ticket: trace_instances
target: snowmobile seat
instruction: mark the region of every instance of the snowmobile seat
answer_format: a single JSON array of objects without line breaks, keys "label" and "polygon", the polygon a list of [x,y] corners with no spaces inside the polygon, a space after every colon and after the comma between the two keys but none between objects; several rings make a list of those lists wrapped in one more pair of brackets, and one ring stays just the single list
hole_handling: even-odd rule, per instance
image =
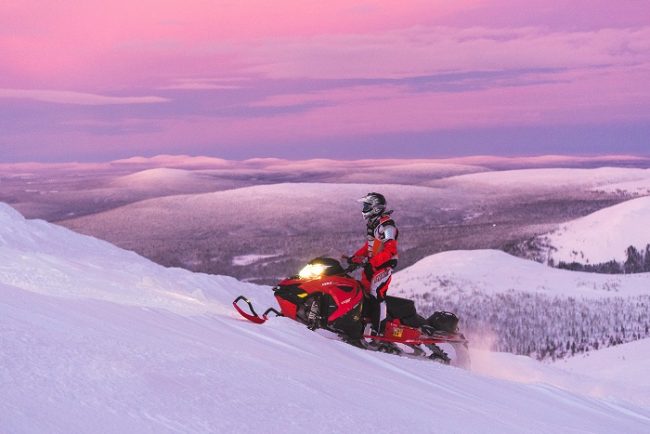
[{"label": "snowmobile seat", "polygon": [[440,330],[452,333],[456,333],[459,320],[457,316],[453,313],[444,311],[439,311],[434,313],[425,321],[436,330]]},{"label": "snowmobile seat", "polygon": [[411,327],[418,328],[424,325],[428,324],[426,319],[417,313],[416,315],[402,318],[401,317],[400,322],[404,325]]},{"label": "snowmobile seat", "polygon": [[391,318],[396,318],[403,322],[402,319],[410,317],[415,317],[417,314],[413,300],[390,296],[385,297],[388,314]]}]

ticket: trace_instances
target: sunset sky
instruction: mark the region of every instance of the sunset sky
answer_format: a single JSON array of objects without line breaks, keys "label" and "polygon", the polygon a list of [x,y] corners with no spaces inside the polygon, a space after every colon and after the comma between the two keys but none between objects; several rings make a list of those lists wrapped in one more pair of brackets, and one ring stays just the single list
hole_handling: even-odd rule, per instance
[{"label": "sunset sky", "polygon": [[205,155],[233,159],[257,157],[310,158],[438,157],[477,154],[517,155],[626,153],[650,155],[650,5],[647,0],[470,0],[359,1],[267,0],[113,0],[109,2],[96,0],[3,0],[0,4],[0,162],[31,161],[100,161],[140,155],[175,154]]}]

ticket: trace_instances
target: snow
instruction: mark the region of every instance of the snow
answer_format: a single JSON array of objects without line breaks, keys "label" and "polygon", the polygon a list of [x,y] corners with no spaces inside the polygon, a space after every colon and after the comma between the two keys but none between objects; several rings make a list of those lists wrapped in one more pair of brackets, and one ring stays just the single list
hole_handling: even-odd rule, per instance
[{"label": "snow", "polygon": [[634,246],[642,253],[650,242],[650,195],[626,201],[617,205],[603,209],[584,217],[561,225],[559,229],[551,233],[541,236],[549,246],[548,257],[553,259],[556,264],[560,261],[596,264],[603,263],[613,260],[624,262],[626,258],[626,249],[630,246]]},{"label": "snow", "polygon": [[[357,199],[376,189],[391,198],[389,204],[391,208],[417,210],[400,214],[401,220],[417,217],[419,221],[426,222],[432,218],[427,210],[434,203],[444,202],[448,207],[460,207],[460,202],[469,200],[471,195],[460,197],[453,192],[445,192],[427,187],[396,185],[306,183],[283,183],[268,185],[261,185],[208,193],[153,198],[107,211],[67,221],[64,225],[83,232],[91,232],[105,239],[113,240],[126,239],[133,240],[146,234],[146,238],[167,239],[173,233],[173,237],[205,233],[207,238],[214,237],[214,244],[239,233],[241,238],[259,234],[267,237],[273,234],[284,236],[307,232],[311,228],[322,230],[324,224],[338,229],[342,227],[358,228],[363,222],[359,210]],[[330,216],[337,215],[336,219],[313,218],[324,214]],[[231,257],[250,253],[245,251]],[[223,234],[224,228],[228,228],[228,234]]]},{"label": "snow", "polygon": [[645,407],[650,406],[650,382],[647,375],[647,357],[649,356],[650,338],[596,351],[551,363],[542,363],[525,356],[515,356],[505,353],[497,353],[480,350],[473,351],[473,372],[495,378],[527,384],[548,385],[616,403],[629,402]]},{"label": "snow", "polygon": [[628,399],[650,407],[650,379],[648,367],[648,360],[650,360],[650,339],[643,339],[637,341],[615,346],[556,362],[555,365],[574,375],[587,373],[596,378],[595,382],[601,389],[601,394],[604,396],[616,394],[618,388],[619,395],[624,395]]},{"label": "snow", "polygon": [[595,298],[643,295],[650,295],[650,272],[631,275],[608,275],[555,269],[536,262],[518,258],[498,250],[475,250],[473,251],[449,251],[426,257],[410,267],[395,274],[392,285],[392,289],[408,295],[436,291],[448,293],[455,290],[465,293],[478,292],[486,294],[493,294],[511,291],[542,293],[550,296]]},{"label": "snow", "polygon": [[160,167],[187,168],[210,168],[231,167],[235,162],[212,157],[180,155],[171,155],[163,154],[152,157],[134,157],[118,160],[114,160],[109,164],[116,165],[138,165]]},{"label": "snow", "polygon": [[[277,318],[261,327],[238,318],[229,304],[236,294],[246,293],[260,306],[272,304],[270,288],[243,283],[227,277],[196,274],[183,270],[165,268],[109,244],[41,221],[26,220],[6,205],[0,207],[0,433],[54,433],[87,432],[99,433],[248,432],[359,432],[363,433],[428,432],[537,433],[542,432],[646,432],[650,422],[650,406],[628,401],[598,397],[579,389],[573,390],[547,383],[498,378],[487,367],[479,374],[427,362],[367,352],[318,335],[287,319]],[[503,369],[521,359],[506,355],[487,356],[500,358]]]},{"label": "snow", "polygon": [[272,258],[279,256],[279,254],[249,254],[247,255],[242,255],[233,257],[232,261],[232,265],[239,266],[247,266],[262,260]]},{"label": "snow", "polygon": [[592,169],[560,168],[551,168],[508,170],[469,174],[451,177],[436,181],[432,181],[427,185],[438,186],[453,185],[457,186],[498,188],[511,190],[551,189],[564,188],[590,188],[595,189],[612,184],[642,180],[648,178],[648,170],[642,169],[607,167]]},{"label": "snow", "polygon": [[643,174],[644,176],[636,180],[605,185],[594,188],[595,191],[599,191],[611,193],[623,193],[637,195],[645,195],[650,194],[650,169],[646,169]]},{"label": "snow", "polygon": [[189,170],[166,168],[157,168],[140,171],[129,175],[122,176],[112,181],[117,185],[129,186],[133,183],[147,183],[170,182],[192,182],[195,177],[195,172]]}]

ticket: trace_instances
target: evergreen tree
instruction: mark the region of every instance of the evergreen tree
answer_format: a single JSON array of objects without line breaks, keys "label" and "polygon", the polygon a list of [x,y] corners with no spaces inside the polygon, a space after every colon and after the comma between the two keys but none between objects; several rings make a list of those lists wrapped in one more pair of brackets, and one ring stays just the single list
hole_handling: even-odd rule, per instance
[{"label": "evergreen tree", "polygon": [[626,251],[627,258],[624,264],[624,270],[626,274],[643,272],[644,266],[643,257],[639,251],[633,246],[629,246]]}]

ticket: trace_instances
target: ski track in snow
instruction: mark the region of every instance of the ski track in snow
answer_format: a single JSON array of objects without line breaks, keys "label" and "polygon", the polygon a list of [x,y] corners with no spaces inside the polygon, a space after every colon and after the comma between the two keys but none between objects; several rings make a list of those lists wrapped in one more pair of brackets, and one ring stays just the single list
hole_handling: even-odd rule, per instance
[{"label": "ski track in snow", "polygon": [[[244,292],[260,307],[274,303],[270,289],[225,277],[196,274],[183,270],[165,268],[109,244],[39,221],[27,221],[9,207],[0,205],[0,432],[14,433],[127,432],[150,433],[226,432],[241,433],[343,432],[380,433],[479,432],[483,433],[610,432],[645,433],[650,425],[650,405],[641,398],[624,399],[615,393],[602,398],[588,388],[597,380],[572,374],[568,368],[541,364],[527,358],[475,351],[475,373],[428,362],[363,351],[335,340],[323,338],[287,319],[277,317],[261,327],[239,318],[230,305],[235,296]],[[612,378],[612,391],[619,384]]]}]

